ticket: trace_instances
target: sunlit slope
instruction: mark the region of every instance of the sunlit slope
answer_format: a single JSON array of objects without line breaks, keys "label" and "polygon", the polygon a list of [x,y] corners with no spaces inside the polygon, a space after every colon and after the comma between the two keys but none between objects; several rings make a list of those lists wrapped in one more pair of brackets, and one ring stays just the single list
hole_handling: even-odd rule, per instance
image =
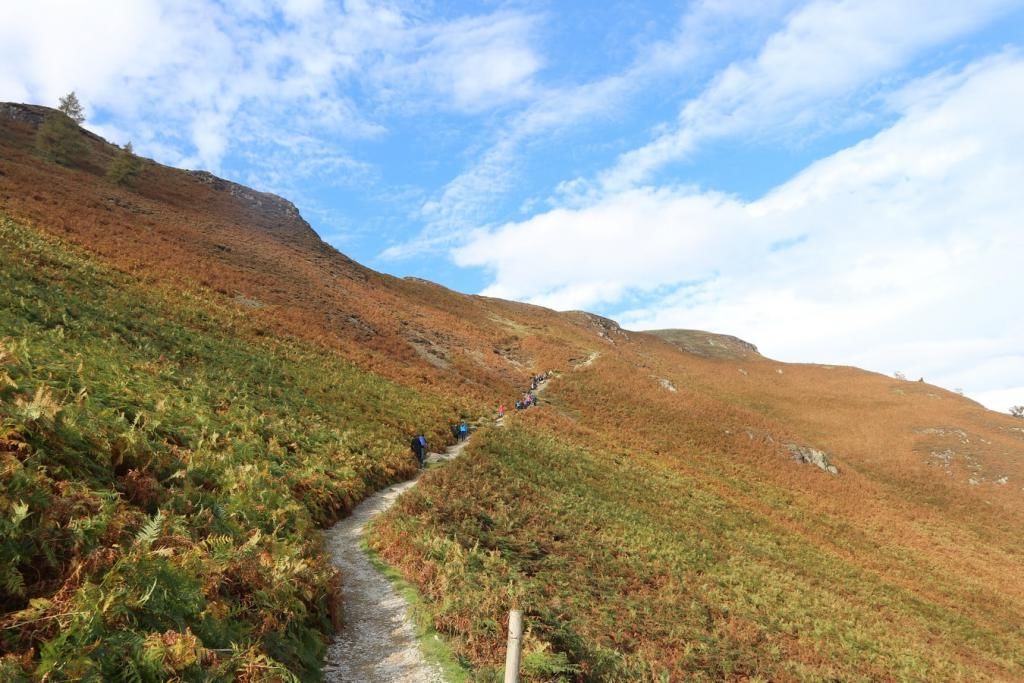
[{"label": "sunlit slope", "polygon": [[[379,529],[375,543],[429,597],[439,630],[452,636],[483,677],[501,662],[503,614],[520,601],[528,614],[527,667],[531,680],[578,679],[957,680],[1022,678],[1024,424],[925,383],[899,381],[850,368],[778,363],[733,337],[689,330],[630,333],[606,318],[460,294],[431,283],[376,274],[324,244],[287,201],[213,178],[147,163],[135,189],[116,188],[101,177],[112,147],[88,134],[89,157],[73,169],[45,162],[33,150],[33,108],[0,106],[0,212],[4,213],[2,342],[0,455],[11,478],[2,504],[4,588],[0,646],[26,660],[20,671],[74,655],[78,674],[115,663],[122,652],[160,659],[161,672],[214,671],[229,679],[242,667],[281,666],[310,677],[330,624],[331,577],[312,533],[371,489],[409,473],[408,432],[423,429],[439,445],[450,419],[488,416],[499,403],[510,405],[537,371],[557,370],[539,408],[508,416],[506,429],[480,432],[464,458],[430,475]],[[154,602],[145,596],[154,582],[178,598]],[[117,594],[109,615],[97,600]],[[237,592],[222,595],[213,578]]]},{"label": "sunlit slope", "polygon": [[[201,173],[187,172],[146,161],[135,188],[117,188],[103,178],[103,169],[114,153],[112,145],[82,131],[89,153],[74,169],[43,161],[34,149],[35,124],[46,108],[0,104],[0,206],[8,215],[83,246],[117,268],[150,280],[209,290],[227,304],[239,305],[267,335],[295,335],[338,351],[367,368],[413,386],[457,384],[462,391],[481,399],[501,395],[507,400],[520,387],[536,362],[572,358],[578,345],[572,340],[583,332],[551,310],[459,294],[429,282],[393,278],[367,269],[322,242],[289,202]],[[547,331],[542,342],[529,338],[539,331]]]},{"label": "sunlit slope", "polygon": [[433,443],[444,443],[447,422],[486,410],[467,398],[430,391],[414,391],[361,369],[339,354],[300,340],[269,337],[240,310],[206,293],[144,283],[107,267],[85,253],[0,215],[0,426],[0,680],[116,680],[123,676],[145,680],[250,680],[294,674],[315,679],[326,638],[337,615],[335,573],[324,553],[316,528],[341,516],[371,491],[411,475],[415,468],[406,446],[407,434],[424,429]]},{"label": "sunlit slope", "polygon": [[[532,628],[531,675],[541,681],[554,669],[586,680],[710,680],[756,678],[771,680],[1017,680],[1024,676],[1024,592],[1017,577],[1024,575],[1023,425],[949,392],[847,368],[782,364],[758,357],[728,360],[699,358],[639,333],[606,345],[592,365],[563,373],[546,391],[542,409],[515,416],[507,429],[484,434],[465,459],[427,481],[380,525],[376,545],[435,599],[436,621],[482,669],[501,665],[501,617],[511,605],[523,605]],[[811,448],[823,453],[838,475],[792,457]]]}]

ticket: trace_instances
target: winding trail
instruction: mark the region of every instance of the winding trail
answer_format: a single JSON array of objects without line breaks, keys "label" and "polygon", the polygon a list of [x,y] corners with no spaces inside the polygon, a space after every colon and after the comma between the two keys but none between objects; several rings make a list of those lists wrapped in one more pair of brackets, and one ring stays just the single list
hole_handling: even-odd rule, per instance
[{"label": "winding trail", "polygon": [[[364,501],[347,517],[325,532],[325,541],[334,563],[342,572],[342,626],[328,649],[324,671],[324,680],[330,683],[445,683],[440,668],[427,662],[420,651],[406,602],[394,589],[389,580],[373,566],[361,546],[362,536],[366,525],[372,518],[390,508],[401,494],[417,484],[419,476],[411,480],[394,485],[377,493]],[[458,457],[467,444],[467,440],[449,447],[445,453],[430,453],[427,463],[444,462]]]},{"label": "winding trail", "polygon": [[[410,617],[406,601],[394,589],[390,581],[373,566],[362,546],[362,538],[367,523],[376,516],[390,508],[400,495],[418,483],[419,475],[413,479],[396,484],[373,495],[356,507],[350,515],[325,531],[325,542],[334,564],[342,573],[342,626],[327,650],[323,679],[329,683],[445,683],[440,667],[425,660],[417,642],[415,628]],[[447,462],[459,456],[468,443],[468,439],[447,448],[444,453],[429,453],[427,464]],[[544,380],[533,393],[540,394],[547,385]],[[503,426],[504,418],[495,420],[496,426]]]}]

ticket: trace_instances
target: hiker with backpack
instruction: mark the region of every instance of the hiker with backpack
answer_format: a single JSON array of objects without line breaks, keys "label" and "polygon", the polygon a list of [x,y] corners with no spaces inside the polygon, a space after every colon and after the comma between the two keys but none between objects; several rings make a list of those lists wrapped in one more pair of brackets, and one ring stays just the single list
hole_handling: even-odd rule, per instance
[{"label": "hiker with backpack", "polygon": [[459,430],[459,441],[465,441],[468,437],[469,429],[467,424],[464,420],[459,423],[458,432]]},{"label": "hiker with backpack", "polygon": [[424,467],[428,451],[427,442],[423,434],[420,434],[412,438],[411,445],[411,449],[416,457],[420,468]]}]

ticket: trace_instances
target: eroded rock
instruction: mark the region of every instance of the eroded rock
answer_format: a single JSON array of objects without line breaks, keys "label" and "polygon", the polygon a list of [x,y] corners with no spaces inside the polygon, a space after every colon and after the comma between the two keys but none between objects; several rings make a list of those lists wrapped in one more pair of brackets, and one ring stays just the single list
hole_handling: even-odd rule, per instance
[{"label": "eroded rock", "polygon": [[813,464],[824,471],[834,476],[839,474],[838,468],[830,462],[826,453],[817,449],[790,443],[785,445],[795,461],[809,464]]}]

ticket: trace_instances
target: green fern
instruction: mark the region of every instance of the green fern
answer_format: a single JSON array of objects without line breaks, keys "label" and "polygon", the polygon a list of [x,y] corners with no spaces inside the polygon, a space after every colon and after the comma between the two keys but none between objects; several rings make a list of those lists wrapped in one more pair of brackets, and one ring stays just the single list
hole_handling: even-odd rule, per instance
[{"label": "green fern", "polygon": [[26,587],[23,575],[18,569],[11,564],[3,567],[0,573],[0,579],[7,594],[22,597],[26,594]]},{"label": "green fern", "polygon": [[145,523],[135,537],[134,542],[136,547],[144,550],[148,550],[152,544],[160,535],[164,519],[163,511],[159,510],[152,519]]}]

